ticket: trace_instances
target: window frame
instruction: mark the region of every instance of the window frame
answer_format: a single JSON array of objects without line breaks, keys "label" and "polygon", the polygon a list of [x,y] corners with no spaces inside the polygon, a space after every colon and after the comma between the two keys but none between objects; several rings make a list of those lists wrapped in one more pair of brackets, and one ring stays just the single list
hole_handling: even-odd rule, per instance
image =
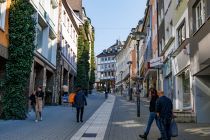
[{"label": "window frame", "polygon": [[205,4],[204,0],[200,0],[195,6],[194,10],[195,12],[195,26],[196,32],[205,22]]},{"label": "window frame", "polygon": [[[184,20],[177,29],[177,33],[178,45],[180,46],[186,39],[186,24],[185,20]],[[184,37],[182,36],[184,35]],[[184,31],[184,34],[183,33]]]},{"label": "window frame", "polygon": [[5,31],[6,15],[6,13],[7,1],[5,0],[5,2],[1,3],[0,4],[0,29],[4,31]]}]

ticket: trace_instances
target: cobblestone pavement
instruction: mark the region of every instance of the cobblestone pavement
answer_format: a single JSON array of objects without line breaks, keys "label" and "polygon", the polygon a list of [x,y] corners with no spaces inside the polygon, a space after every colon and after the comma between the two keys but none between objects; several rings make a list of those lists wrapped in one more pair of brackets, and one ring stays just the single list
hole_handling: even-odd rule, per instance
[{"label": "cobblestone pavement", "polygon": [[[122,97],[117,96],[112,113],[106,132],[104,140],[141,140],[138,136],[139,134],[143,134],[145,129],[149,113],[149,112],[148,108],[149,104],[144,98],[141,102],[141,115],[139,119],[137,116],[136,110],[136,106],[135,102],[131,102],[127,101]],[[210,140],[210,124],[202,124],[182,123],[178,123],[179,135],[177,138],[172,138],[172,140]],[[147,140],[157,140],[160,136],[159,130],[157,128],[155,123],[154,122]]]},{"label": "cobblestone pavement", "polygon": [[48,106],[44,108],[43,113],[43,121],[36,123],[35,123],[34,119],[34,115],[30,116],[27,120],[4,121],[0,120],[0,140],[70,140],[70,139],[85,122],[97,109],[104,101],[104,96],[98,95],[90,95],[87,99],[88,105],[85,109],[84,116],[84,122],[82,123],[77,123],[76,120],[75,110],[68,106]]}]

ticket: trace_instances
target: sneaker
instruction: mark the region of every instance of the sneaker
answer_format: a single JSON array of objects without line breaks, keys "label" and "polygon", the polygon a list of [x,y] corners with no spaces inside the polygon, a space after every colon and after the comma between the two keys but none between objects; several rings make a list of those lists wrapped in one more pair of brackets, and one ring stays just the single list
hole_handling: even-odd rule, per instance
[{"label": "sneaker", "polygon": [[41,116],[40,121],[42,121],[42,117]]},{"label": "sneaker", "polygon": [[139,137],[143,139],[147,139],[147,135],[143,134],[145,135],[139,135]]},{"label": "sneaker", "polygon": [[39,120],[35,120],[36,124],[38,121]]},{"label": "sneaker", "polygon": [[83,120],[80,120],[80,122],[83,122]]}]

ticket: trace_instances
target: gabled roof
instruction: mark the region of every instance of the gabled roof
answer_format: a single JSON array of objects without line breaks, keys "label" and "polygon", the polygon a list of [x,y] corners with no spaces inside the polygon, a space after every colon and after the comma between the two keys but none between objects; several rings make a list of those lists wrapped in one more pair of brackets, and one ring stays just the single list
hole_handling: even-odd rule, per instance
[{"label": "gabled roof", "polygon": [[117,55],[122,48],[123,46],[121,41],[117,40],[115,44],[114,44],[108,48],[104,50],[103,49],[103,53],[102,51],[99,55],[96,56],[98,57],[113,56]]}]

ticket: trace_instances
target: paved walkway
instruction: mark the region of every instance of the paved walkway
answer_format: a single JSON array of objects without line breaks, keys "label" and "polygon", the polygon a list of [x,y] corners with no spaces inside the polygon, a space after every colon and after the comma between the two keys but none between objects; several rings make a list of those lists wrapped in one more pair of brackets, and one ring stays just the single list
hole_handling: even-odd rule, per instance
[{"label": "paved walkway", "polygon": [[[118,96],[116,99],[115,103],[110,120],[109,124],[108,125],[104,139],[105,140],[141,140],[138,136],[139,134],[143,134],[146,126],[149,113],[148,109],[149,105],[148,101],[144,99],[142,99],[141,104],[141,114],[140,118],[137,117],[136,108],[137,108],[135,102],[131,102],[127,101],[122,97]],[[179,132],[179,136],[176,138],[172,138],[172,140],[210,140],[210,124],[200,124],[184,123],[180,123],[178,124]],[[157,128],[155,123],[154,122],[147,140],[158,140],[156,139],[160,137],[159,131]]]},{"label": "paved walkway", "polygon": [[85,122],[85,121],[89,119],[92,115],[104,101],[104,96],[100,95],[90,95],[87,99],[88,106],[85,108],[84,115],[84,123],[77,123],[76,120],[76,114],[75,116],[76,111],[70,107],[66,106],[49,106],[44,108],[43,117],[43,121],[41,122],[35,123],[34,120],[34,115],[29,117],[27,120],[4,121],[0,120],[0,140],[70,140],[70,139]]},{"label": "paved walkway", "polygon": [[79,130],[71,139],[72,140],[103,140],[106,131],[107,125],[108,125],[111,114],[115,100],[115,96],[111,95],[109,95],[108,99],[104,102],[92,116]]},{"label": "paved walkway", "polygon": [[[146,99],[142,99],[141,104],[141,114],[140,118],[137,117],[136,112],[136,106],[135,102],[131,102],[127,101],[124,97],[110,95],[107,100],[104,99],[104,95],[90,95],[87,100],[88,100],[88,105],[85,109],[84,118],[85,123],[77,123],[75,115],[75,109],[65,106],[57,106],[45,107],[43,117],[44,121],[36,123],[34,121],[34,116],[29,117],[29,119],[22,121],[0,121],[0,140],[94,140],[140,140],[138,137],[139,134],[143,134],[145,129],[149,113],[148,109],[149,103]],[[178,123],[179,132],[179,136],[176,138],[171,139],[173,140],[210,140],[210,124],[200,124],[182,123]],[[155,140],[160,137],[159,132],[154,122],[147,140]]]}]

